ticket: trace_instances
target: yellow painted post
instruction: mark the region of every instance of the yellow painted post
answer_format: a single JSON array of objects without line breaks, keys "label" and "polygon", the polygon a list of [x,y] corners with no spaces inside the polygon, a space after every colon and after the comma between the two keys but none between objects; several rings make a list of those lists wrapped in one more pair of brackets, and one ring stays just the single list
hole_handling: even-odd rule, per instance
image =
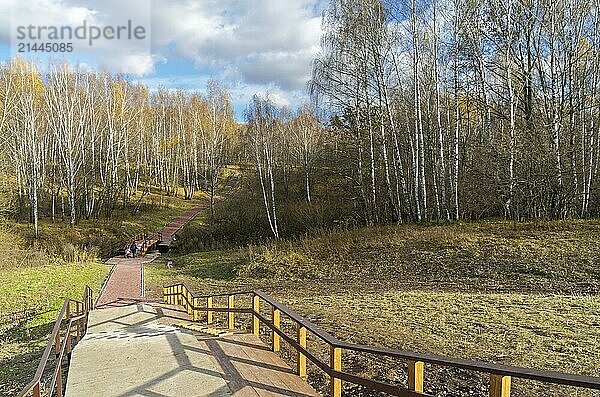
[{"label": "yellow painted post", "polygon": [[492,374],[490,378],[490,397],[510,397],[511,387],[511,376],[505,376]]},{"label": "yellow painted post", "polygon": [[[209,310],[207,310],[207,324],[212,324],[213,322],[213,312]],[[213,306],[213,299],[212,297],[208,297],[207,300],[207,309],[211,309]]]},{"label": "yellow painted post", "polygon": [[198,301],[198,300],[195,296],[192,301],[193,303],[193,321],[199,321],[199,313],[197,308],[199,304]]},{"label": "yellow painted post", "polygon": [[[341,348],[338,347],[330,346],[330,368],[336,371],[341,371]],[[331,376],[330,379],[330,397],[341,397],[341,389],[342,391],[341,379]]]},{"label": "yellow painted post", "polygon": [[[280,349],[280,336],[274,331],[272,331],[272,350],[277,353]],[[272,316],[273,324],[276,329],[280,329],[280,310],[273,307]]]},{"label": "yellow painted post", "polygon": [[419,392],[423,392],[424,378],[424,362],[420,361],[412,361],[412,360],[408,362],[408,381],[409,389],[415,391]]},{"label": "yellow painted post", "polygon": [[167,287],[163,287],[163,302],[167,303],[168,301],[167,297],[168,299],[167,292],[168,294],[168,289]]},{"label": "yellow painted post", "polygon": [[[252,325],[252,331],[254,335],[258,337],[260,334],[260,323],[259,319],[255,314],[251,317],[253,318]],[[260,309],[260,300],[259,296],[255,295],[253,295],[252,304],[252,308],[254,312],[259,313]]]},{"label": "yellow painted post", "polygon": [[[306,356],[298,351],[297,354],[297,372],[298,376],[302,377],[306,377],[307,373],[306,368]],[[306,348],[307,344],[307,340],[306,336],[307,336],[306,328],[298,324],[297,333],[297,340],[298,344],[304,348]]]},{"label": "yellow painted post", "polygon": [[193,314],[192,301],[192,295],[191,291],[187,290],[187,287],[186,289],[186,295],[187,299],[186,302],[188,315],[192,315]]},{"label": "yellow painted post", "polygon": [[[235,328],[234,323],[234,312],[229,311],[231,312],[228,312],[228,328],[229,330],[233,330]],[[229,295],[228,298],[228,308],[233,310],[234,306],[234,295]]]}]

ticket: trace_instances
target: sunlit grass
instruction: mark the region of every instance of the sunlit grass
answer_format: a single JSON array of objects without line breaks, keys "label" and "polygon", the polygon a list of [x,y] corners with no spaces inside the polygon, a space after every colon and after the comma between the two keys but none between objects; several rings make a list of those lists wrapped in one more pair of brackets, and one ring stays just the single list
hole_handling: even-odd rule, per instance
[{"label": "sunlit grass", "polygon": [[[308,237],[229,250],[202,252],[173,257],[175,269],[165,269],[164,259],[146,267],[149,294],[158,296],[162,285],[185,281],[200,293],[262,289],[341,339],[354,342],[550,370],[600,376],[600,241],[600,221],[578,221],[513,223],[500,221],[490,222],[388,226],[324,232]],[[471,371],[451,372],[437,366],[426,366],[426,389],[433,393],[453,395],[487,395],[487,378]],[[401,362],[349,354],[344,357],[344,368],[356,373],[384,378],[402,383],[406,381]],[[515,380],[513,396],[593,396],[592,392]],[[311,380],[316,387],[326,387],[326,380],[313,370]],[[328,356],[325,347],[312,344],[324,357]]]},{"label": "sunlit grass", "polygon": [[41,352],[47,341],[48,335],[65,298],[81,299],[85,285],[92,287],[97,294],[110,269],[108,266],[95,262],[64,263],[60,260],[40,266],[24,267],[9,269],[0,267],[0,337],[2,341],[0,348],[0,395],[14,395],[34,373]]}]

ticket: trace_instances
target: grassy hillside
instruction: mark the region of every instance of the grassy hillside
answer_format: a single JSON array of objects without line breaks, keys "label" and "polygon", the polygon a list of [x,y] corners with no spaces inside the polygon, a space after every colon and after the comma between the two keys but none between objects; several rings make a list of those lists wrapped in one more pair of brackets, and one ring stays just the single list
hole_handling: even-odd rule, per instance
[{"label": "grassy hillside", "polygon": [[109,220],[87,220],[79,222],[75,227],[70,227],[67,221],[63,222],[43,219],[40,224],[40,239],[33,242],[31,225],[7,220],[1,221],[0,230],[0,396],[13,396],[28,382],[33,375],[57,314],[65,298],[80,298],[85,285],[90,285],[97,294],[111,267],[102,264],[103,259],[111,256],[137,233],[158,231],[175,217],[187,209],[199,204],[205,198],[200,195],[194,200],[186,201],[182,199],[154,194],[145,198],[140,212],[134,214],[128,211],[119,211]]},{"label": "grassy hillside", "polygon": [[[207,214],[194,219],[181,233],[182,239],[174,248],[178,253],[185,253],[244,246],[250,244],[262,244],[272,239],[273,235],[266,216],[260,184],[254,174],[254,170],[241,169],[236,178],[236,189],[226,195],[227,199],[216,206],[212,220]],[[305,198],[305,192],[302,187],[304,182],[300,175],[291,174],[287,185],[278,179],[277,186],[277,210],[280,235],[284,238],[294,238],[301,235],[311,234],[340,225],[353,225],[360,222],[356,217],[357,203],[343,197],[344,192],[351,189],[347,181],[335,174],[333,170],[319,170],[312,189],[312,202],[308,203]]]},{"label": "grassy hillside", "polygon": [[[146,282],[152,294],[159,295],[160,285],[186,280],[202,293],[257,288],[264,290],[342,339],[362,343],[531,367],[600,376],[600,299],[597,294],[600,289],[600,221],[567,221],[522,223],[492,222],[440,225],[405,225],[332,231],[291,241],[250,246],[244,248],[188,254],[173,257],[177,268],[167,270],[162,261],[147,267]],[[427,366],[426,387],[431,392],[446,396],[487,395],[487,379],[466,371],[449,372],[437,366]],[[357,373],[405,382],[400,362],[377,360],[361,355],[346,355],[343,366]],[[573,388],[547,388],[535,383],[514,380],[514,396],[592,396]],[[319,371],[311,372],[311,381],[318,387],[327,387]]]},{"label": "grassy hillside", "polygon": [[442,225],[403,225],[323,233],[319,236],[289,243],[271,244],[248,249],[243,266],[236,268],[241,276],[265,275],[290,278],[363,281],[373,277],[378,283],[409,286],[434,284],[442,288],[490,291],[507,291],[583,293],[598,293],[600,285],[599,253],[600,221],[570,221],[529,223],[495,222]]},{"label": "grassy hillside", "polygon": [[134,213],[131,209],[118,209],[109,220],[105,218],[84,220],[79,221],[74,227],[70,227],[68,219],[63,221],[44,218],[40,220],[40,236],[38,241],[33,242],[33,230],[31,225],[27,223],[6,222],[13,232],[29,244],[34,243],[52,256],[59,256],[67,260],[71,260],[83,255],[105,259],[112,256],[132,237],[140,233],[153,233],[160,230],[175,217],[206,199],[206,195],[198,193],[194,200],[184,200],[180,197],[165,196],[156,192],[143,199],[139,212]]}]

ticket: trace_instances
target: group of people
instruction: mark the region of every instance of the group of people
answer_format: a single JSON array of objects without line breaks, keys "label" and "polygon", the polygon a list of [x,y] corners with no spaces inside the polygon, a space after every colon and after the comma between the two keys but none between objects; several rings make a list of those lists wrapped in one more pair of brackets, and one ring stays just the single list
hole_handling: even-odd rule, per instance
[{"label": "group of people", "polygon": [[138,249],[137,242],[134,240],[130,246],[129,245],[125,247],[125,257],[128,258],[134,258],[136,257],[136,253]]},{"label": "group of people", "polygon": [[[146,244],[147,244],[147,240],[143,241],[141,248],[138,245],[137,241],[135,240],[130,244],[132,245],[126,245],[124,248],[124,254],[125,258],[135,258],[139,251],[139,255],[143,255],[143,250]],[[166,263],[166,267],[170,269],[174,267],[174,263],[173,261],[169,259]],[[175,238],[172,239],[175,240]]]}]

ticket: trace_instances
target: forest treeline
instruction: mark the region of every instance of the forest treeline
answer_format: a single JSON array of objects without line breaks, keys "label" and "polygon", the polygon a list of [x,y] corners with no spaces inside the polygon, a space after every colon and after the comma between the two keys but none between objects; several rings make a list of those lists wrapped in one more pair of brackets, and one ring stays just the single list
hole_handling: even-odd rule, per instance
[{"label": "forest treeline", "polygon": [[116,209],[137,212],[146,196],[153,192],[170,195],[183,194],[183,198],[190,199],[199,191],[207,192],[213,207],[216,188],[225,166],[231,163],[254,164],[262,184],[268,215],[273,217],[273,233],[277,236],[277,223],[275,210],[274,175],[297,165],[306,175],[307,190],[317,144],[324,148],[323,140],[312,141],[324,131],[311,111],[303,109],[295,113],[275,107],[270,100],[256,96],[253,103],[266,112],[248,112],[251,129],[235,120],[229,93],[218,82],[210,81],[205,94],[161,89],[151,93],[143,84],[136,84],[118,76],[81,70],[66,63],[51,63],[42,74],[35,64],[16,58],[0,68],[0,129],[3,146],[3,195],[9,196],[2,209],[5,214],[18,218],[24,215],[33,223],[35,237],[39,232],[39,218],[50,218],[54,221],[69,221],[72,226],[82,219],[110,218]]},{"label": "forest treeline", "polygon": [[335,112],[334,125],[338,134],[345,138],[347,152],[354,164],[352,173],[357,195],[364,204],[364,218],[371,222],[395,220],[469,219],[485,217],[504,217],[512,219],[584,217],[598,214],[600,26],[600,8],[597,1],[571,0],[332,0],[323,18],[322,51],[315,63],[310,89],[313,95]]},{"label": "forest treeline", "polygon": [[144,197],[154,188],[166,194],[174,194],[182,187],[185,198],[191,198],[196,190],[205,189],[214,200],[214,191],[230,145],[234,144],[238,126],[234,117],[229,94],[216,82],[209,83],[206,94],[193,94],[162,89],[151,94],[146,87],[106,73],[92,73],[72,68],[66,63],[51,64],[43,76],[34,65],[16,57],[0,69],[0,129],[8,163],[2,168],[15,178],[9,178],[13,199],[4,211],[21,214],[24,209],[28,212],[37,236],[39,216],[70,220],[71,225],[82,219],[109,217],[121,205],[136,212]]},{"label": "forest treeline", "polygon": [[[14,198],[4,212],[18,217],[28,213],[37,235],[39,216],[75,222],[81,219],[108,217],[120,206],[136,210],[153,188],[170,195],[182,191],[186,199],[203,189],[213,197],[225,164],[248,164],[254,169],[267,229],[275,238],[281,236],[279,205],[289,197],[289,180],[300,181],[297,198],[310,207],[326,200],[344,200],[344,211],[351,209],[354,222],[367,224],[498,217],[510,219],[555,219],[596,216],[599,210],[598,169],[600,161],[600,9],[596,3],[579,0],[331,0],[323,16],[322,48],[313,65],[313,76],[307,86],[314,103],[293,112],[276,106],[268,97],[255,96],[247,107],[245,124],[236,122],[229,93],[219,82],[210,82],[204,94],[162,89],[150,92],[147,87],[104,72],[84,71],[64,63],[51,63],[42,74],[34,64],[16,58],[0,67],[0,130],[4,151],[3,173],[10,175],[2,193]],[[334,195],[323,195],[315,186],[331,183],[320,179],[326,171],[348,188]]]}]

